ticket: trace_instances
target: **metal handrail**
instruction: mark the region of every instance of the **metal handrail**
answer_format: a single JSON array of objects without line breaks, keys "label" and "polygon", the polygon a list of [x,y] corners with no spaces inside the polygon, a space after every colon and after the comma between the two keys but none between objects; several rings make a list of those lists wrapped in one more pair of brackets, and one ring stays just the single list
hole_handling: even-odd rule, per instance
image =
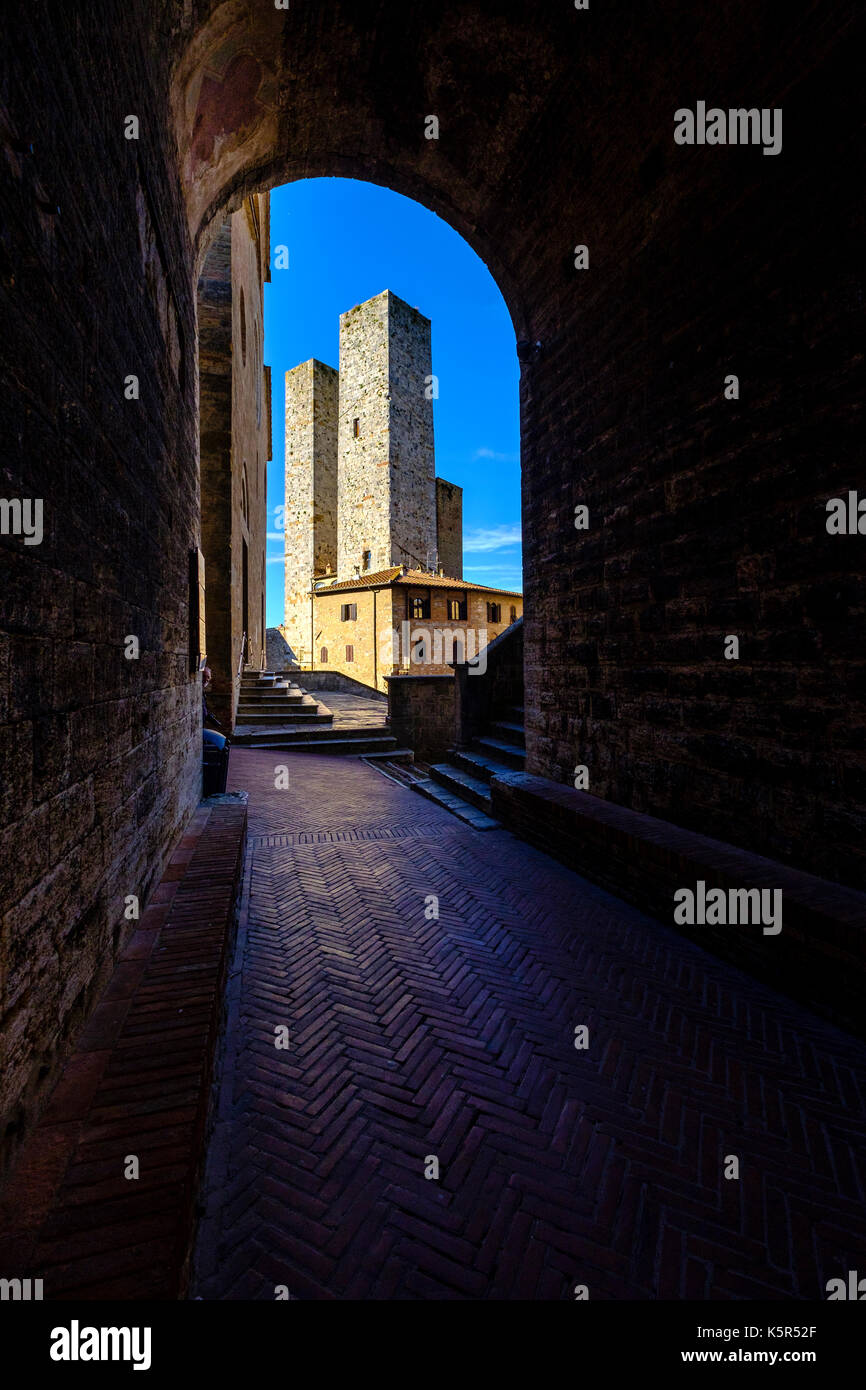
[{"label": "metal handrail", "polygon": [[237,674],[240,678],[242,674],[246,649],[246,631],[242,635],[242,639]]}]

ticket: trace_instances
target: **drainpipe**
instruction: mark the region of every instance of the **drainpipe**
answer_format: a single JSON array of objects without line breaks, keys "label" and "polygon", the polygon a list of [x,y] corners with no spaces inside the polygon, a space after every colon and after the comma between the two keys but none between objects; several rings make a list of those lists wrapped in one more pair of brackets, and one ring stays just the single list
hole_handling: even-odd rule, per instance
[{"label": "drainpipe", "polygon": [[377,590],[373,589],[374,611],[373,615],[374,621],[373,627],[374,627],[373,635],[374,641],[374,688],[378,691],[377,640]]},{"label": "drainpipe", "polygon": [[312,671],[314,662],[314,602],[315,588],[314,581],[311,579],[311,655],[310,659]]}]

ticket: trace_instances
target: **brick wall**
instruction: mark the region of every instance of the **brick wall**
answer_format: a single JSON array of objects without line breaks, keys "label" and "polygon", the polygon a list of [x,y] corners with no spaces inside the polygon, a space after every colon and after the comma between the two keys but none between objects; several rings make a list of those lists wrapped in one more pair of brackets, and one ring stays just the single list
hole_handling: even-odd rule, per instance
[{"label": "brick wall", "polygon": [[390,676],[387,680],[389,706],[388,723],[391,734],[398,740],[398,746],[412,749],[418,759],[428,762],[440,761],[447,750],[455,745],[455,714],[454,675],[424,675]]},{"label": "brick wall", "polygon": [[[224,222],[206,254],[198,284],[199,363],[202,547],[205,556],[207,656],[213,679],[207,707],[226,731],[232,730],[239,691],[239,669],[243,639],[247,633],[247,661],[259,665],[264,637],[262,605],[265,583],[266,472],[269,449],[269,399],[265,393],[263,355],[263,275],[267,275],[268,195],[247,199],[242,209]],[[247,561],[247,604],[245,613],[243,567]]]},{"label": "brick wall", "polygon": [[[95,3],[5,14],[1,64],[4,137],[0,152],[0,299],[4,328],[0,341],[3,496],[44,499],[44,540],[27,548],[15,536],[0,536],[0,1154],[5,1164],[30,1126],[135,922],[124,917],[126,897],[137,896],[142,910],[200,791],[200,682],[188,672],[188,557],[199,541],[194,279],[172,143],[164,122],[167,76],[148,36],[148,6]],[[139,116],[142,139],[124,139],[124,117],[132,110]],[[140,657],[125,659],[126,635],[138,636]],[[138,399],[126,399],[127,376],[138,378]],[[33,151],[13,152],[11,138]]]},{"label": "brick wall", "polygon": [[232,295],[231,272],[232,219],[227,218],[208,251],[197,288],[199,384],[201,511],[201,546],[205,559],[205,602],[207,659],[213,677],[207,699],[209,711],[226,730],[232,726],[234,709],[234,670],[232,652],[230,569],[232,422]]},{"label": "brick wall", "polygon": [[459,744],[470,745],[474,737],[482,732],[490,721],[502,716],[512,707],[524,705],[524,626],[521,620],[498,635],[486,649],[485,669],[482,675],[469,664],[460,664],[456,670],[456,721]]},{"label": "brick wall", "polygon": [[[232,276],[233,282],[231,532],[231,548],[224,561],[231,577],[232,666],[235,708],[239,689],[238,671],[244,632],[247,638],[246,661],[258,668],[264,654],[266,623],[263,601],[266,581],[265,559],[267,520],[266,481],[270,440],[269,417],[270,405],[264,365],[264,281],[270,278],[269,194],[249,198],[232,218]],[[243,554],[247,554],[247,605],[244,611]]]}]

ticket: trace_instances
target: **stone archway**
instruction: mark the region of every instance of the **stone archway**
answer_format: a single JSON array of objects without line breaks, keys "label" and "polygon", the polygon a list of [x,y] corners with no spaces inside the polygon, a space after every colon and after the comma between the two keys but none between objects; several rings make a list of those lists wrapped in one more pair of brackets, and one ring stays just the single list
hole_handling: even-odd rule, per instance
[{"label": "stone archway", "polygon": [[[760,394],[782,361],[791,380],[809,379],[808,323],[824,297],[803,289],[809,254],[798,230],[798,186],[808,170],[829,213],[842,187],[834,169],[810,164],[815,142],[783,161],[752,151],[683,150],[673,140],[674,112],[688,91],[709,89],[719,69],[740,81],[744,59],[735,21],[747,23],[754,44],[771,21],[740,5],[723,35],[688,14],[589,13],[473,0],[431,15],[424,6],[335,4],[316,14],[229,1],[196,8],[173,69],[171,111],[191,243],[199,257],[214,225],[247,191],[304,176],[345,175],[387,184],[443,215],[487,263],[510,308],[520,353],[525,556],[527,751],[532,770],[569,783],[576,763],[589,766],[592,790],[603,797],[837,877],[851,875],[859,856],[853,837],[820,846],[808,828],[821,822],[813,738],[792,759],[778,703],[791,694],[790,662],[806,663],[812,688],[831,709],[839,706],[817,646],[844,653],[837,616],[817,594],[839,560],[812,519],[841,478],[834,453],[822,447],[804,483],[773,496],[771,481],[789,466],[791,402],[762,405],[760,460],[747,407],[727,402],[722,391],[729,368]],[[786,636],[767,649],[762,633],[789,586],[770,554],[778,529],[809,529],[819,573],[795,575],[805,606],[788,616]],[[850,75],[838,32],[806,56],[788,99],[794,117],[808,99],[816,70],[844,85]],[[722,638],[738,630],[759,670],[744,680],[724,660]],[[768,105],[783,70],[778,56],[752,84],[751,102]],[[827,324],[829,356],[846,375],[845,335]],[[849,766],[855,744],[834,724],[834,757]],[[786,305],[794,295],[802,330],[792,334]],[[575,512],[588,508],[590,531],[575,531]],[[783,233],[792,253],[785,259],[770,256]],[[816,646],[809,603],[825,631]],[[625,51],[613,38],[628,31]]]}]

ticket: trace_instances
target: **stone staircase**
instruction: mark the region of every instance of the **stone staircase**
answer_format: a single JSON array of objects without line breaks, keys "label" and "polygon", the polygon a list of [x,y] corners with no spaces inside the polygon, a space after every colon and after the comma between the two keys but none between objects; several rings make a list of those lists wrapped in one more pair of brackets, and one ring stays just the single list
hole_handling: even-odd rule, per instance
[{"label": "stone staircase", "polygon": [[246,726],[281,724],[290,722],[308,725],[331,723],[332,712],[314,699],[288,675],[281,672],[245,671],[242,676],[235,725]]},{"label": "stone staircase", "polygon": [[356,727],[342,728],[334,724],[334,715],[326,705],[309,694],[294,678],[297,672],[245,670],[242,675],[240,692],[232,743],[237,746],[316,753],[365,755],[373,757],[393,755],[397,747],[397,742],[383,726],[367,729]]},{"label": "stone staircase", "polygon": [[501,711],[501,717],[489,723],[468,748],[449,750],[446,762],[429,766],[429,778],[413,781],[413,789],[444,807],[478,829],[493,829],[500,823],[492,817],[490,782],[498,773],[525,769],[525,751],[524,710],[522,706],[510,706]]}]

